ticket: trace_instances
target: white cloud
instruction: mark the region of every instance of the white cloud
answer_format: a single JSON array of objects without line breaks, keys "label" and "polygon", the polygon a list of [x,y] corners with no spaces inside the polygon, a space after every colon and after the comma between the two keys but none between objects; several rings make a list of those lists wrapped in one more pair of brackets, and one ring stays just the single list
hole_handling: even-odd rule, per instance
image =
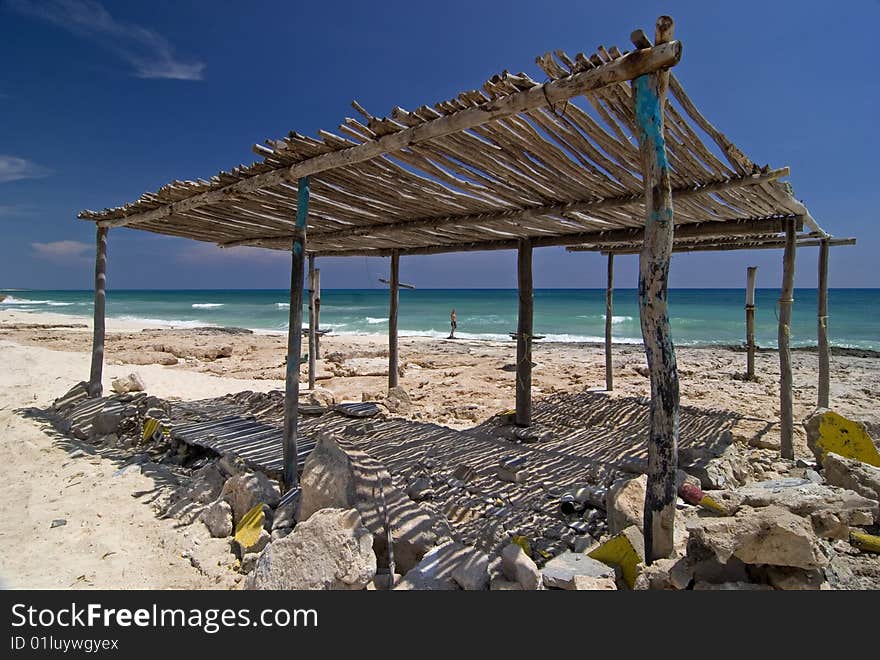
[{"label": "white cloud", "polygon": [[83,38],[94,41],[114,52],[132,67],[136,76],[143,78],[157,78],[187,80],[202,80],[205,64],[201,62],[185,62],[177,59],[170,43],[165,37],[150,29],[117,20],[97,0],[9,0],[8,6],[19,13],[44,20]]},{"label": "white cloud", "polygon": [[37,256],[55,262],[73,262],[88,260],[88,254],[94,247],[83,242],[68,240],[62,240],[44,243],[37,242],[31,243],[31,246]]},{"label": "white cloud", "polygon": [[38,178],[46,176],[50,174],[50,170],[35,164],[26,159],[9,155],[0,154],[0,183],[26,179]]}]

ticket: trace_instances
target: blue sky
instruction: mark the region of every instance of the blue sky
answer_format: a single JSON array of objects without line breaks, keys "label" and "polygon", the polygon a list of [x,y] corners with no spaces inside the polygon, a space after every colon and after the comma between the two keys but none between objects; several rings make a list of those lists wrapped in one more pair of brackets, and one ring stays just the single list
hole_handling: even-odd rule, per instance
[{"label": "blue sky", "polygon": [[[332,131],[351,110],[353,98],[375,114],[450,98],[506,68],[541,78],[533,57],[550,49],[592,52],[598,44],[626,46],[632,28],[651,29],[657,14],[672,14],[685,53],[676,73],[705,114],[757,162],[791,166],[794,189],[825,228],[837,236],[857,235],[860,245],[831,251],[831,286],[880,286],[875,264],[880,235],[877,122],[880,88],[874,45],[880,1],[824,2],[554,2],[550,1],[337,3],[188,1],[0,0],[0,195],[0,287],[89,288],[92,281],[93,225],[74,218],[78,211],[122,204],[175,178],[202,178],[254,159],[250,145],[294,130],[312,135],[321,127]],[[110,288],[285,288],[289,281],[289,257],[283,253],[251,249],[222,252],[212,246],[129,230],[114,230],[110,236]],[[515,255],[509,251],[403,258],[401,279],[425,287],[515,287]],[[674,256],[671,286],[743,286],[747,265],[759,265],[758,286],[777,287],[780,277],[780,250]],[[559,247],[535,252],[535,284],[539,287],[604,287],[604,258],[591,254],[569,254]],[[372,286],[387,260],[321,259],[323,287]],[[815,287],[816,249],[799,250],[797,286]],[[628,288],[637,282],[637,256],[617,259],[617,285]]]}]

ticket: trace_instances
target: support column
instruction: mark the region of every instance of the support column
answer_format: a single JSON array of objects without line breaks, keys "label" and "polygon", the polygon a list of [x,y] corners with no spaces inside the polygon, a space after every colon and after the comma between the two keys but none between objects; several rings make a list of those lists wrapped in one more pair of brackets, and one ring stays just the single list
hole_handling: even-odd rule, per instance
[{"label": "support column", "polygon": [[388,333],[389,350],[388,383],[389,389],[398,386],[398,317],[399,295],[399,253],[395,249],[390,256],[389,297],[389,318]]},{"label": "support column", "polygon": [[314,280],[315,300],[314,304],[315,314],[316,338],[315,345],[315,357],[317,361],[321,359],[320,347],[321,335],[316,332],[321,330],[320,319],[321,291],[320,269],[316,268],[314,270]]},{"label": "support column", "polygon": [[782,458],[794,459],[793,440],[793,413],[792,372],[790,342],[790,329],[793,299],[796,244],[796,229],[794,220],[788,220],[786,226],[785,246],[783,260],[783,272],[781,292],[779,301],[778,344],[780,367],[780,431],[781,453]]},{"label": "support column", "polygon": [[818,377],[818,396],[817,405],[821,408],[829,408],[830,372],[830,363],[828,333],[828,276],[829,242],[827,238],[820,241],[818,272],[818,296],[817,323],[818,359],[819,364]]},{"label": "support column", "polygon": [[606,391],[613,391],[612,345],[613,303],[613,267],[614,253],[608,253],[607,272],[606,299],[605,328],[605,369]]},{"label": "support column", "polygon": [[530,239],[523,239],[519,241],[518,254],[518,292],[519,296],[515,392],[516,396],[515,423],[519,426],[529,426],[531,422],[531,379],[533,320],[533,304],[532,245]]},{"label": "support column", "polygon": [[755,297],[756,275],[757,267],[747,267],[747,281],[745,311],[746,311],[746,331],[747,363],[746,378],[749,380],[755,380],[755,351],[756,353],[754,318],[755,312]]},{"label": "support column", "polygon": [[[670,176],[664,136],[664,107],[669,77],[668,70],[641,76],[632,81],[634,104],[644,176],[646,216],[644,243],[640,254],[639,293],[640,320],[651,384],[650,423],[648,445],[648,478],[644,517],[644,530],[646,562],[670,556],[673,550],[673,533],[676,495],[677,446],[679,433],[679,385],[675,352],[670,333],[667,298],[668,278],[673,243],[674,223]],[[659,44],[671,40],[673,35],[672,18],[662,16],[657,20],[655,42]]]},{"label": "support column", "polygon": [[310,186],[308,176],[298,180],[298,193],[296,219],[292,248],[290,300],[284,416],[283,451],[283,475],[285,491],[298,487],[298,461],[297,422],[299,391],[299,374],[301,350],[302,330],[303,269],[306,244],[306,232]]},{"label": "support column", "polygon": [[106,279],[107,247],[108,228],[104,227],[97,227],[96,234],[96,243],[93,336],[93,341],[91,365],[88,392],[90,397],[100,397],[103,391],[102,378],[104,356],[105,336]]},{"label": "support column", "polygon": [[316,377],[316,300],[315,277],[315,255],[311,254],[308,258],[309,278],[309,304],[308,308],[309,318],[308,361],[308,385],[309,389],[314,389]]}]

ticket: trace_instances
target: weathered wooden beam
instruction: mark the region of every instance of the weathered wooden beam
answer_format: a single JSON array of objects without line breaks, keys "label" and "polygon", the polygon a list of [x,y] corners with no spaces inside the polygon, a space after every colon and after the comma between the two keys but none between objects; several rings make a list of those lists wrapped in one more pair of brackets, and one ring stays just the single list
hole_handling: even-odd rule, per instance
[{"label": "weathered wooden beam", "polygon": [[291,280],[284,413],[283,456],[283,476],[285,489],[290,490],[298,486],[297,456],[298,458],[297,421],[299,393],[302,320],[303,274],[306,249],[306,233],[310,184],[308,177],[299,180],[296,219],[296,226],[299,232],[292,242],[291,251]]},{"label": "weathered wooden beam", "polygon": [[786,232],[786,243],[783,256],[783,274],[779,304],[778,329],[778,344],[780,368],[780,433],[781,457],[794,460],[793,437],[793,405],[791,352],[790,348],[791,318],[793,302],[796,243],[796,234],[793,224],[790,224]]},{"label": "weathered wooden beam", "polygon": [[[664,106],[668,85],[668,71],[644,75],[632,81],[633,98],[644,175],[646,216],[644,245],[640,256],[639,279],[639,298],[640,320],[651,384],[651,395],[648,452],[648,478],[644,517],[644,527],[646,562],[670,556],[673,551],[673,533],[676,496],[677,447],[679,432],[679,385],[675,352],[670,332],[667,297],[668,279],[674,232],[673,208],[670,177],[664,134]],[[663,16],[657,21],[655,42],[662,43],[672,38],[673,19]]]},{"label": "weathered wooden beam", "polygon": [[[315,300],[314,304],[315,314],[315,326],[319,331],[321,327],[320,322],[321,288],[320,269],[316,268],[314,270],[314,280]],[[316,332],[315,347],[315,359],[320,361],[320,342],[321,334]]]},{"label": "weathered wooden beam", "polygon": [[[763,218],[755,220],[731,220],[681,224],[676,227],[676,234],[682,237],[734,236],[765,233],[777,233],[785,230],[786,218]],[[617,243],[643,242],[645,233],[644,228],[633,228],[583,232],[529,238],[533,247],[574,246],[590,243],[601,245]],[[511,250],[519,248],[519,238],[468,242],[412,248],[396,248],[401,256],[496,250]],[[326,250],[316,249],[315,253],[320,256],[391,256],[392,248],[369,250]],[[262,247],[272,247],[270,243]]]},{"label": "weathered wooden beam", "polygon": [[519,244],[517,264],[518,272],[518,320],[515,394],[516,398],[515,415],[515,423],[519,426],[529,426],[531,421],[532,342],[533,334],[533,300],[532,245],[528,239],[522,239]]},{"label": "weathered wooden beam", "polygon": [[102,378],[104,357],[105,337],[106,280],[107,250],[107,243],[108,229],[103,227],[96,227],[96,245],[94,295],[93,326],[93,341],[88,392],[90,397],[100,397],[103,392]]},{"label": "weathered wooden beam", "polygon": [[390,262],[389,295],[389,328],[388,333],[389,351],[388,384],[389,389],[398,386],[399,379],[398,368],[398,318],[399,296],[399,256],[396,252],[391,255]]},{"label": "weathered wooden beam", "polygon": [[[731,238],[723,241],[711,241],[704,243],[681,244],[672,248],[674,253],[731,251],[750,250],[785,249],[785,238],[764,239],[760,242],[754,241],[749,243],[749,238],[745,237],[742,243]],[[852,238],[840,239],[831,238],[825,239],[807,239],[796,240],[796,248],[820,247],[822,240],[827,240],[830,247],[856,245],[856,239]],[[608,249],[594,250],[604,255],[612,253],[618,255],[638,254],[640,252],[631,248],[623,249]]]},{"label": "weathered wooden beam", "polygon": [[616,83],[629,81],[638,76],[677,64],[680,59],[682,48],[680,43],[675,41],[648,48],[636,50],[596,68],[574,74],[443,116],[413,127],[356,145],[325,153],[292,165],[256,175],[221,188],[196,195],[147,212],[99,222],[102,226],[123,226],[162,219],[171,215],[289,181],[293,181],[329,170],[356,164],[433,139],[450,135],[536,108],[562,103],[571,98]]},{"label": "weathered wooden beam", "polygon": [[817,330],[818,354],[818,388],[817,405],[821,408],[829,408],[830,376],[830,364],[828,330],[828,277],[829,239],[824,239],[820,242],[819,251],[818,271]]},{"label": "weathered wooden beam", "polygon": [[749,380],[755,380],[755,351],[756,351],[754,322],[755,318],[755,292],[757,267],[747,267],[747,274],[746,299],[745,307],[746,317],[746,331],[747,363],[746,378]]},{"label": "weathered wooden beam", "polygon": [[308,345],[309,349],[308,364],[308,386],[310,390],[315,388],[317,361],[316,363],[317,340],[316,292],[315,273],[315,254],[310,254],[308,258],[308,268],[309,298],[308,308],[309,318],[309,330]]},{"label": "weathered wooden beam", "polygon": [[605,371],[606,391],[613,391],[612,339],[613,311],[613,292],[614,254],[609,254],[607,258],[606,308],[605,315]]}]

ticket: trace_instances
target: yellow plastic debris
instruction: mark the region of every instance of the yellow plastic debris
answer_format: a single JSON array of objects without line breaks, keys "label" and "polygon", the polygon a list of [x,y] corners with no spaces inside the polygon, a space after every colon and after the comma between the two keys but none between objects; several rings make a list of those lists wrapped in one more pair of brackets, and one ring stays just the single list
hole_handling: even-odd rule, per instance
[{"label": "yellow plastic debris", "polygon": [[706,509],[719,513],[723,515],[727,515],[727,509],[720,504],[708,495],[704,495],[699,502],[699,505]]},{"label": "yellow plastic debris", "polygon": [[831,410],[822,414],[819,424],[819,438],[816,444],[822,453],[823,458],[829,451],[844,457],[854,459],[880,468],[880,454],[862,424],[849,420]]},{"label": "yellow plastic debris", "polygon": [[256,545],[263,528],[265,515],[263,507],[263,503],[258,503],[242,517],[235,530],[235,540],[242,548],[246,549]]},{"label": "yellow plastic debris", "polygon": [[867,552],[880,553],[880,536],[872,535],[864,532],[850,531],[850,542],[859,549]]},{"label": "yellow plastic debris", "polygon": [[640,566],[644,560],[644,542],[640,532],[636,526],[630,526],[587,554],[591,557],[612,567],[619,567],[625,582],[632,589],[640,572]]},{"label": "yellow plastic debris", "polygon": [[518,535],[514,535],[511,540],[514,544],[519,545],[523,550],[526,555],[530,558],[532,558],[532,553],[530,544],[528,539],[526,536]]}]

